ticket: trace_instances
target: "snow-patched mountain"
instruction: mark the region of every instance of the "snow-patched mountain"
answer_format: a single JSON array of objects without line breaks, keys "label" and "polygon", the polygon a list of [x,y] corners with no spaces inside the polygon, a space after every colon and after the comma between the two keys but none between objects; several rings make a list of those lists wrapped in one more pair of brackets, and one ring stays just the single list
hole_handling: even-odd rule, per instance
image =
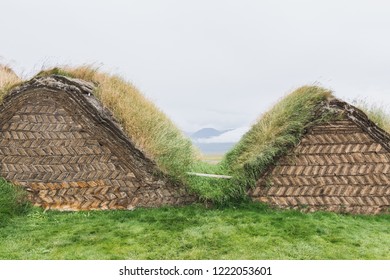
[{"label": "snow-patched mountain", "polygon": [[189,135],[193,142],[203,153],[208,154],[224,154],[234,146],[241,138],[243,134],[249,130],[249,127],[240,127],[240,128],[225,130],[219,130],[212,128],[203,128]]},{"label": "snow-patched mountain", "polygon": [[192,139],[196,140],[201,139],[207,139],[218,136],[230,130],[218,130],[214,128],[203,128],[195,132],[190,135]]}]

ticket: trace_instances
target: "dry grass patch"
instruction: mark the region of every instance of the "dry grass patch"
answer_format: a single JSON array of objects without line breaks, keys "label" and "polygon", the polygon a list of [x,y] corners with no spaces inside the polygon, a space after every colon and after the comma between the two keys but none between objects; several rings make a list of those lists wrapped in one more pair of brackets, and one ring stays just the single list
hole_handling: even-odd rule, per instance
[{"label": "dry grass patch", "polygon": [[355,106],[356,106],[360,109],[367,114],[368,118],[372,121],[378,126],[387,132],[390,133],[390,115],[386,112],[385,108],[374,104],[369,105],[366,101],[362,100],[358,100],[360,101],[355,101]]},{"label": "dry grass patch", "polygon": [[15,73],[12,69],[6,66],[0,65],[0,101],[1,101],[5,94],[14,86],[20,83],[22,81],[21,80]]}]

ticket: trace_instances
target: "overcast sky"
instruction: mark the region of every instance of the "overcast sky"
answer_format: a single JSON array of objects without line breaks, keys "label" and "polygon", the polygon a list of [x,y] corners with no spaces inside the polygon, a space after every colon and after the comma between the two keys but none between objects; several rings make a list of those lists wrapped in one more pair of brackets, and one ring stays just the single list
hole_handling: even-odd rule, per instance
[{"label": "overcast sky", "polygon": [[339,0],[315,1],[207,0],[172,0],[166,1],[130,0],[68,0],[64,1],[42,0],[0,0],[0,62],[10,65],[18,74],[29,77],[43,67],[65,64],[76,65],[91,63],[102,66],[103,70],[118,74],[130,81],[152,100],[184,130],[193,131],[202,127],[214,127],[218,129],[245,127],[254,122],[258,116],[284,95],[295,88],[305,84],[316,84],[332,89],[337,96],[348,101],[358,98],[364,98],[370,103],[390,107],[390,1],[347,1]]}]

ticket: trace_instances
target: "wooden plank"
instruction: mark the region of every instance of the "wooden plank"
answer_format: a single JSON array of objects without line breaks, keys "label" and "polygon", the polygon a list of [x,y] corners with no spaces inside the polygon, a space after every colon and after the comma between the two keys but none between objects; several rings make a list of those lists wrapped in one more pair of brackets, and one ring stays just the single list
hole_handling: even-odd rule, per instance
[{"label": "wooden plank", "polygon": [[233,176],[221,175],[211,174],[199,173],[191,172],[187,172],[188,175],[190,175],[202,177],[218,178],[221,179],[231,179],[232,177]]}]

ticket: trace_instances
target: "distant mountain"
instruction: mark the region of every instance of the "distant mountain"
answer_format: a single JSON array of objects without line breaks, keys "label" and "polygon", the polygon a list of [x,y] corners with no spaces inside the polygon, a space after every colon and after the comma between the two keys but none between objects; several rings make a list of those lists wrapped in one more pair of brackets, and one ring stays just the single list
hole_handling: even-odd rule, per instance
[{"label": "distant mountain", "polygon": [[219,137],[232,130],[219,130],[212,128],[203,128],[189,135],[193,143],[205,154],[224,154],[234,146],[234,142],[229,141],[227,142],[207,143],[203,142],[206,141],[211,140]]},{"label": "distant mountain", "polygon": [[191,134],[190,136],[193,140],[200,139],[215,137],[220,135],[230,130],[219,130],[212,128],[203,128]]}]

